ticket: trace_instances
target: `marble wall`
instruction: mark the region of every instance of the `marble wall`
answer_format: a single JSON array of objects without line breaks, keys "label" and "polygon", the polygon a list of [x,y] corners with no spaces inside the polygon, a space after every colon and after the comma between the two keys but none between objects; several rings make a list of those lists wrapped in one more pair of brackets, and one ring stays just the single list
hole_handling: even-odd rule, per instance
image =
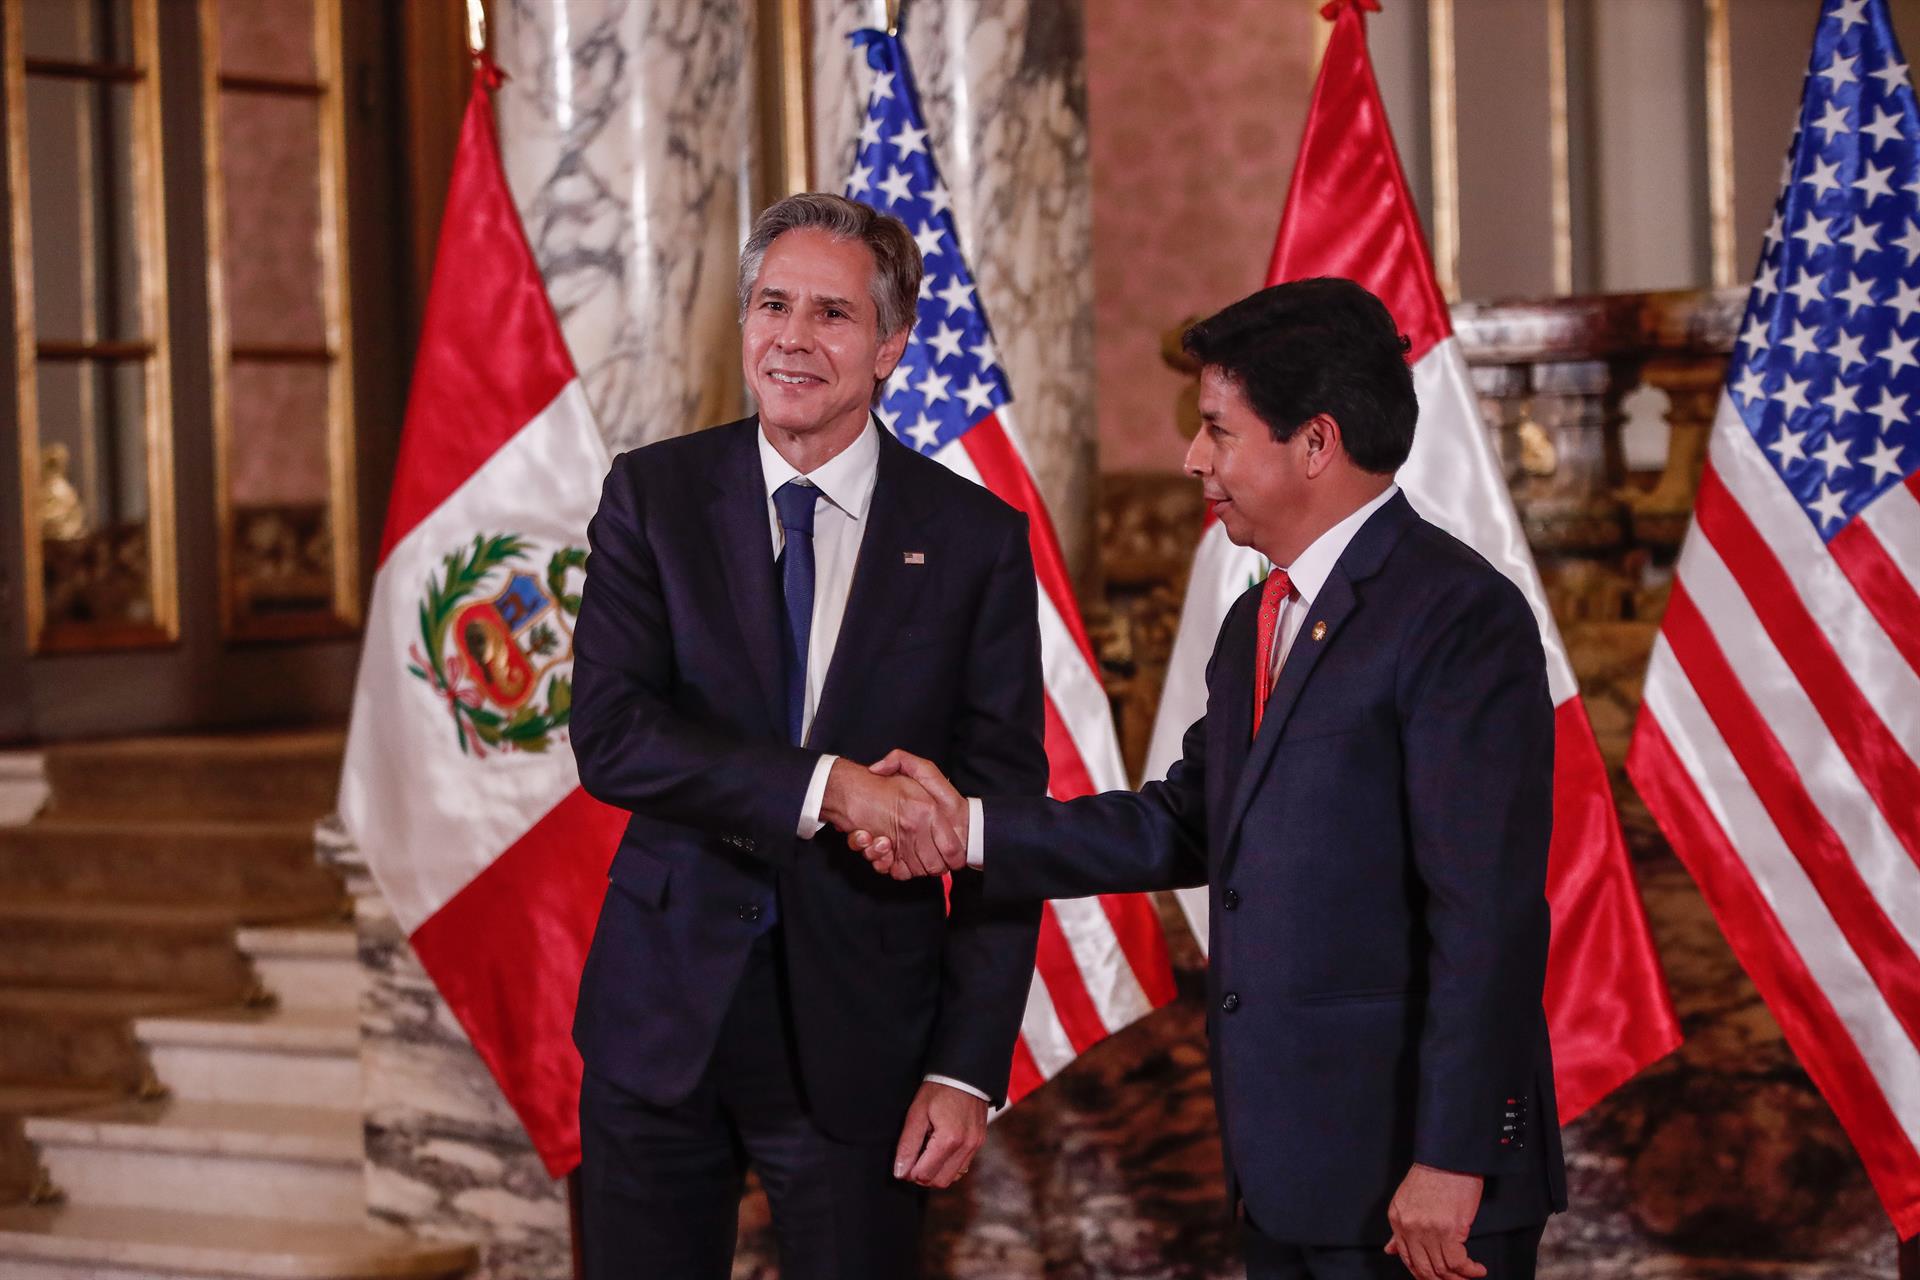
[{"label": "marble wall", "polygon": [[504,160],[511,187],[602,431],[616,451],[737,417],[743,412],[734,275],[739,244],[752,213],[747,188],[754,150],[753,0],[499,0],[491,8],[496,59],[510,77],[496,100]]},{"label": "marble wall", "polygon": [[[907,0],[901,28],[921,96],[936,162],[953,197],[952,214],[1012,384],[1014,415],[1076,581],[1088,581],[1095,555],[1092,537],[1096,474],[1091,254],[1092,226],[1081,0]],[[814,185],[837,192],[845,183],[871,74],[847,37],[853,30],[885,23],[879,0],[812,0]]]},{"label": "marble wall", "polygon": [[1162,334],[1188,317],[1207,314],[1263,285],[1305,114],[1315,63],[1315,7],[1300,0],[1220,0],[1204,5],[1168,5],[1159,0],[1100,0],[1086,9],[1086,34],[1094,231],[1093,260],[1100,469],[1106,472],[1177,470],[1185,443],[1171,428],[1184,381],[1161,358]]}]

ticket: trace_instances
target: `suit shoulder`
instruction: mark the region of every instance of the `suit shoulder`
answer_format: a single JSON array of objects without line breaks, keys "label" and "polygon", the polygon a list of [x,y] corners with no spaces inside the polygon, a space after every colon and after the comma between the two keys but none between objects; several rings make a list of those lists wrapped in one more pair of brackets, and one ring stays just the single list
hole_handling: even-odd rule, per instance
[{"label": "suit shoulder", "polygon": [[1407,551],[1405,569],[1417,575],[1438,607],[1451,602],[1463,608],[1509,610],[1531,617],[1531,607],[1521,589],[1469,544],[1422,517],[1412,524],[1401,546]]},{"label": "suit shoulder", "polygon": [[1012,530],[1025,520],[1023,513],[981,484],[968,479],[920,452],[902,447],[905,451],[903,474],[910,475],[930,502],[939,504],[945,514],[967,521],[971,529]]},{"label": "suit shoulder", "polygon": [[673,482],[690,473],[704,475],[726,451],[737,443],[737,437],[751,430],[751,418],[709,427],[653,442],[622,452],[614,459],[613,470],[636,482],[665,480]]}]

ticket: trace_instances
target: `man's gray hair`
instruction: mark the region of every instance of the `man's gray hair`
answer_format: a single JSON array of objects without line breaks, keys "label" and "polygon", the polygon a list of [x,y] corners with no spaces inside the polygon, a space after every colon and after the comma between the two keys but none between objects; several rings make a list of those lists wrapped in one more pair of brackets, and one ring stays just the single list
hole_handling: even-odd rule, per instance
[{"label": "man's gray hair", "polygon": [[872,252],[876,266],[870,286],[881,336],[891,336],[909,327],[914,321],[923,269],[920,251],[908,228],[899,219],[868,206],[830,193],[811,192],[788,196],[769,207],[758,216],[740,254],[738,285],[740,316],[744,319],[768,247],[784,232],[806,229],[819,230],[834,238],[861,242]]}]

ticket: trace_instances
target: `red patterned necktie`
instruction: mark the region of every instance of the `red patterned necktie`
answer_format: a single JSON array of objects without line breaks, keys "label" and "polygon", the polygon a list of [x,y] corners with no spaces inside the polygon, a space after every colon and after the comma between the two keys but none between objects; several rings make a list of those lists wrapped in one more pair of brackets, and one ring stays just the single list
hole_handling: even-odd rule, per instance
[{"label": "red patterned necktie", "polygon": [[1273,676],[1271,660],[1279,611],[1292,592],[1291,583],[1285,570],[1274,569],[1264,584],[1259,607],[1254,680],[1255,700],[1253,714],[1253,733],[1257,736],[1266,705],[1272,692]]}]

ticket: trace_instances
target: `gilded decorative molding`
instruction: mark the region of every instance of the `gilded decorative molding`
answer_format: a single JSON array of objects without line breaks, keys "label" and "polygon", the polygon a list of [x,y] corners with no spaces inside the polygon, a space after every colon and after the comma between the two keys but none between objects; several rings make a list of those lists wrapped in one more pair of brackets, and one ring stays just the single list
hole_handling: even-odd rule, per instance
[{"label": "gilded decorative molding", "polygon": [[1433,217],[1432,251],[1436,277],[1444,297],[1451,302],[1460,298],[1459,262],[1461,241],[1454,0],[1428,0],[1429,118],[1432,157]]},{"label": "gilded decorative molding", "polygon": [[[131,62],[39,61],[31,68],[25,52],[25,0],[4,0],[5,49],[6,145],[12,223],[17,443],[20,464],[23,598],[28,652],[72,652],[165,646],[179,637],[174,520],[172,399],[163,206],[163,156],[158,89],[159,51],[156,0],[126,0]],[[94,85],[126,86],[128,97],[126,216],[130,219],[135,261],[133,294],[140,333],[102,341],[95,331],[97,316],[92,304],[83,304],[80,340],[42,341],[36,293],[27,82],[31,74]],[[144,510],[137,521],[98,516],[92,534],[72,544],[42,537],[42,467],[40,366],[51,361],[135,364],[140,369],[141,415],[137,432],[142,448]],[[80,220],[83,286],[90,280],[98,227],[90,208]],[[90,150],[76,160],[95,164]],[[66,573],[81,575],[70,583],[57,576]]]},{"label": "gilded decorative molding", "polygon": [[1734,212],[1735,185],[1730,17],[1727,0],[1703,0],[1705,15],[1705,87],[1711,263],[1711,284],[1718,289],[1738,285],[1737,240]]}]

